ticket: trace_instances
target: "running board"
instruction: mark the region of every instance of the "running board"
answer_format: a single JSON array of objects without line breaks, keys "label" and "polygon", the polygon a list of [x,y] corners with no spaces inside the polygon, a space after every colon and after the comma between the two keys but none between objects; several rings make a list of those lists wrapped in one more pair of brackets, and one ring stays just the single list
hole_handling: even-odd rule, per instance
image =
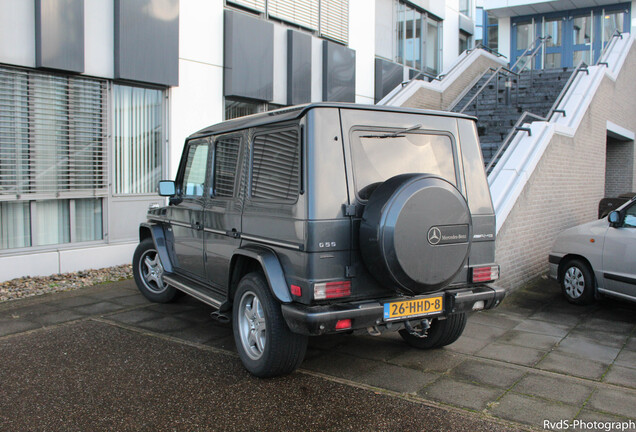
[{"label": "running board", "polygon": [[213,307],[219,310],[223,302],[202,292],[187,285],[181,281],[177,278],[171,275],[164,275],[163,278],[164,282],[185,293],[195,298],[200,301]]}]

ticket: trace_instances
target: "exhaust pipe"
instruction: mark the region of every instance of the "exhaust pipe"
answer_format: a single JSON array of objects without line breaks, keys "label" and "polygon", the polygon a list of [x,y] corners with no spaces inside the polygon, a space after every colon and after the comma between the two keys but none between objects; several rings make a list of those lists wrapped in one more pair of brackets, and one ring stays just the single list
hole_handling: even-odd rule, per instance
[{"label": "exhaust pipe", "polygon": [[210,314],[211,318],[220,323],[225,324],[229,323],[231,320],[231,316],[226,313],[216,310],[218,311],[215,311]]}]

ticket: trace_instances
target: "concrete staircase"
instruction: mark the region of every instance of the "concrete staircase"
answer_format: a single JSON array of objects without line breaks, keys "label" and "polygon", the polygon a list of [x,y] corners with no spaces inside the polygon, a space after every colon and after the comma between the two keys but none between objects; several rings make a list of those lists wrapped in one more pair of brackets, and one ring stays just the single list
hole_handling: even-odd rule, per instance
[{"label": "concrete staircase", "polygon": [[[571,69],[524,71],[517,76],[511,75],[507,77],[500,74],[494,78],[469,106],[462,113],[478,117],[478,132],[480,139],[484,160],[487,165],[524,111],[528,111],[542,117],[546,116],[572,73]],[[467,104],[493,74],[486,74],[472,87],[452,109],[457,112]],[[510,87],[506,88],[506,81],[510,81]]]}]

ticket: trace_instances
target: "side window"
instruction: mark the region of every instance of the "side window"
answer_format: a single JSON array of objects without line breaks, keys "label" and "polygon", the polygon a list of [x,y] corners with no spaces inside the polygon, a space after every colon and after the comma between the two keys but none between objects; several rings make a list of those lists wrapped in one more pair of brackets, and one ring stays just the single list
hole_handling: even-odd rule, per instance
[{"label": "side window", "polygon": [[253,144],[251,196],[260,199],[282,201],[295,201],[299,193],[299,136],[298,129],[283,130],[255,136]]},{"label": "side window", "polygon": [[626,210],[623,226],[623,227],[632,228],[636,228],[636,204],[634,204]]},{"label": "side window", "polygon": [[207,140],[197,140],[189,144],[185,169],[183,179],[183,195],[193,197],[199,197],[203,196],[206,173],[207,160],[209,145]]},{"label": "side window", "polygon": [[239,152],[241,140],[240,136],[229,136],[216,139],[215,148],[214,175],[213,186],[213,193],[215,197],[230,197],[234,196],[235,181],[237,174],[237,168]]}]

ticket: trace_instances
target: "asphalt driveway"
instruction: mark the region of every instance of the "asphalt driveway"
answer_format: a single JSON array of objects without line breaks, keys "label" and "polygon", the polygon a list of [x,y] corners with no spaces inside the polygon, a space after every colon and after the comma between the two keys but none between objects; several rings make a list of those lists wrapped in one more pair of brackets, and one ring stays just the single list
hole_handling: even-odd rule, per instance
[{"label": "asphalt driveway", "polygon": [[148,304],[129,280],[80,290],[0,303],[0,430],[487,430],[542,429],[545,421],[594,422],[603,427],[612,423],[632,426],[636,421],[636,308],[629,304],[605,300],[589,307],[573,307],[562,299],[557,285],[547,280],[511,295],[498,310],[472,314],[463,337],[446,349],[424,352],[410,349],[396,333],[379,337],[347,335],[313,338],[300,372],[274,380],[257,380],[245,372],[235,354],[231,328],[209,319],[210,308],[186,297],[171,305]]}]

